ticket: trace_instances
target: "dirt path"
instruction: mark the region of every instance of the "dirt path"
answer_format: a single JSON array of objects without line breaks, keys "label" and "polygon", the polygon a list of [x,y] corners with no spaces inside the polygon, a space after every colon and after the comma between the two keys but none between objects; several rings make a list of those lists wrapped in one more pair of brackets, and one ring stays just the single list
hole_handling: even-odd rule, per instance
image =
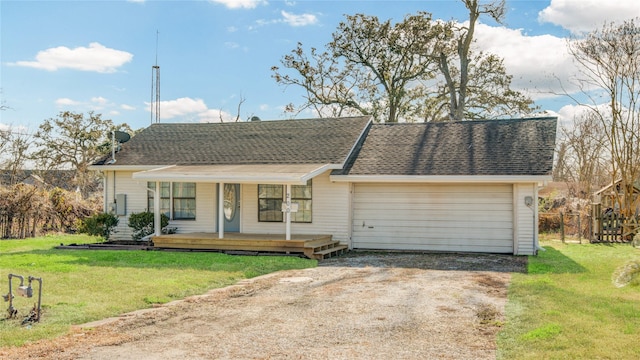
[{"label": "dirt path", "polygon": [[62,338],[26,346],[0,355],[39,358],[72,359],[411,359],[420,358],[443,359],[495,359],[495,336],[502,318],[510,272],[523,270],[526,258],[492,255],[403,254],[353,254],[323,261],[318,268],[280,272],[245,281],[238,284],[156,308],[85,326]]}]

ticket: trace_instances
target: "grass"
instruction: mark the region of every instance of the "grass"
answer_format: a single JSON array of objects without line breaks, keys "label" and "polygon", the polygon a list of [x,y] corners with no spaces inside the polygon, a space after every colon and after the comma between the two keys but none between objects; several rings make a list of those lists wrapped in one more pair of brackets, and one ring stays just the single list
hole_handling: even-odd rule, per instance
[{"label": "grass", "polygon": [[[61,243],[96,243],[96,238],[85,236],[53,236],[22,240],[0,240],[0,295],[8,294],[8,273],[43,278],[42,305],[43,310],[40,322],[29,326],[21,326],[21,321],[37,301],[38,284],[34,282],[34,298],[15,297],[13,306],[19,310],[18,319],[4,319],[8,313],[2,311],[0,323],[0,346],[18,346],[28,342],[59,336],[69,331],[71,325],[84,323],[171,301],[232,284],[241,279],[249,278],[280,270],[304,268],[316,266],[317,261],[285,256],[233,256],[209,252],[180,252],[101,250],[59,250],[52,248]],[[19,279],[12,279],[14,293],[19,283]]]},{"label": "grass", "polygon": [[545,251],[541,251],[537,257],[529,257],[528,274],[514,274],[509,290],[506,311],[507,322],[498,337],[498,359],[640,359],[640,288],[637,281],[623,287],[616,287],[612,278],[621,269],[640,260],[640,250],[624,244],[614,245],[592,244],[563,244],[558,241],[547,241],[543,243]]}]

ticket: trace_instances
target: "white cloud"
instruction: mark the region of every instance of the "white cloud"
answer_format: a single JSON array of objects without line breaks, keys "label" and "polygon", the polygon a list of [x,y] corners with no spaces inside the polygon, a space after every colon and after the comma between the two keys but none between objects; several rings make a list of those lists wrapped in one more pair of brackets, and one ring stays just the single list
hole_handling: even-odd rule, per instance
[{"label": "white cloud", "polygon": [[74,106],[79,105],[82,103],[68,98],[60,98],[56,100],[55,99],[55,104],[60,107],[67,106]]},{"label": "white cloud", "polygon": [[60,98],[55,101],[55,105],[59,108],[63,108],[66,110],[87,112],[85,111],[94,111],[116,116],[121,114],[119,110],[133,111],[137,109],[135,107],[125,104],[121,104],[119,105],[101,96],[95,96],[87,100],[76,100],[68,98]]},{"label": "white cloud", "polygon": [[574,64],[572,56],[568,52],[566,39],[551,35],[529,36],[524,35],[521,29],[510,29],[503,27],[494,27],[478,23],[476,33],[477,47],[481,50],[495,54],[503,58],[507,73],[513,75],[512,84],[513,89],[527,92],[534,100],[553,96],[566,90],[571,93],[578,90],[569,81],[577,74],[577,69]]},{"label": "white cloud", "polygon": [[[209,109],[205,102],[201,99],[193,99],[188,97],[184,97],[173,100],[160,101],[160,116],[161,120],[176,119],[176,121],[195,122],[207,123],[214,122],[228,122],[232,122],[236,120],[235,116],[221,109]],[[145,102],[146,109],[150,112],[150,104]]]},{"label": "white cloud", "polygon": [[210,0],[211,2],[221,4],[231,9],[237,9],[241,8],[246,9],[251,9],[255,8],[260,5],[267,4],[267,1],[263,0]]},{"label": "white cloud", "polygon": [[306,13],[298,15],[290,13],[285,11],[281,11],[282,18],[265,20],[266,19],[258,19],[255,26],[250,26],[248,29],[251,31],[256,30],[261,27],[273,24],[281,24],[283,23],[294,27],[307,26],[317,24],[319,20],[316,15]]},{"label": "white cloud", "polygon": [[89,43],[89,47],[77,47],[72,49],[64,46],[57,47],[39,51],[36,57],[36,61],[20,61],[10,64],[12,65],[36,68],[51,71],[55,71],[63,68],[85,71],[92,71],[102,73],[110,73],[114,72],[120,67],[132,60],[133,55],[127,52],[108,48],[96,42]]},{"label": "white cloud", "polygon": [[[161,119],[169,119],[179,117],[193,117],[208,110],[207,106],[202,99],[194,99],[185,97],[172,100],[160,101],[160,115]],[[149,110],[150,103],[146,102],[145,103],[148,112]]]},{"label": "white cloud", "polygon": [[559,127],[563,127],[568,129],[572,128],[576,120],[580,119],[586,114],[595,110],[604,114],[608,113],[610,111],[609,104],[605,103],[599,104],[586,106],[588,105],[573,104],[562,106],[558,111],[553,113],[553,116],[558,116]]},{"label": "white cloud", "polygon": [[106,98],[102,97],[92,97],[91,100],[92,103],[103,106],[107,104],[108,102],[108,100]]},{"label": "white cloud", "polygon": [[283,16],[284,22],[294,27],[312,25],[318,23],[318,19],[315,15],[306,13],[298,15],[287,12],[283,10],[280,14]]},{"label": "white cloud", "polygon": [[550,5],[538,13],[538,20],[541,22],[546,22],[561,26],[575,34],[579,34],[591,31],[600,27],[605,21],[610,22],[618,22],[640,16],[640,5],[637,0],[617,0],[613,1],[593,0],[551,0]]},{"label": "white cloud", "polygon": [[220,109],[210,109],[205,112],[199,114],[199,121],[203,123],[212,123],[221,122],[221,118],[223,122],[232,122],[236,120],[234,116],[229,113],[224,111]]}]

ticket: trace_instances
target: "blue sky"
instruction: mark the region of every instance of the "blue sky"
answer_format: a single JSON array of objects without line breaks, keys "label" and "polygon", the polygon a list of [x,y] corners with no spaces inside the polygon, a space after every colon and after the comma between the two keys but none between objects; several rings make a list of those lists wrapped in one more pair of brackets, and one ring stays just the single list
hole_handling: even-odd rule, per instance
[{"label": "blue sky", "polygon": [[[239,115],[244,120],[254,115],[266,120],[287,118],[282,109],[285,104],[302,102],[299,89],[280,87],[271,77],[271,67],[275,65],[301,41],[305,47],[322,49],[345,14],[361,13],[398,21],[408,14],[425,11],[440,19],[465,21],[466,10],[460,0],[389,1],[373,0],[331,1],[291,0],[132,1],[22,1],[0,0],[0,77],[1,99],[10,109],[0,112],[0,129],[10,128],[32,134],[44,119],[54,117],[61,111],[87,112],[92,110],[117,123],[128,123],[134,130],[150,125],[151,69],[157,58],[161,71],[161,122],[198,122],[228,120],[236,114],[240,98],[245,99]],[[504,27],[483,18],[477,32],[477,48],[496,53],[504,58],[507,69],[514,77],[514,87],[531,95],[543,109],[566,118],[575,110],[568,98],[551,94],[560,90],[559,83],[573,92],[567,80],[576,72],[566,51],[566,37],[577,36],[600,26],[603,21],[619,21],[640,15],[640,3],[636,0],[507,0],[508,11]],[[299,117],[315,116],[302,113]]]}]

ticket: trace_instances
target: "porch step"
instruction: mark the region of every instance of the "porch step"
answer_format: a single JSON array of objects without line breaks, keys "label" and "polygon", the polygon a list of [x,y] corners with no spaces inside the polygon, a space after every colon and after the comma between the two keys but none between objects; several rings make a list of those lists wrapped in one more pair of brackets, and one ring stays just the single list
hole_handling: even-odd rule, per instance
[{"label": "porch step", "polygon": [[314,255],[314,258],[319,260],[341,255],[347,252],[348,250],[348,246],[343,244],[339,244],[331,248],[319,251],[314,252],[313,257]]},{"label": "porch step", "polygon": [[348,251],[348,246],[340,243],[341,242],[333,240],[329,239],[324,239],[321,241],[316,241],[305,244],[304,253],[308,258],[320,260],[340,255]]}]

